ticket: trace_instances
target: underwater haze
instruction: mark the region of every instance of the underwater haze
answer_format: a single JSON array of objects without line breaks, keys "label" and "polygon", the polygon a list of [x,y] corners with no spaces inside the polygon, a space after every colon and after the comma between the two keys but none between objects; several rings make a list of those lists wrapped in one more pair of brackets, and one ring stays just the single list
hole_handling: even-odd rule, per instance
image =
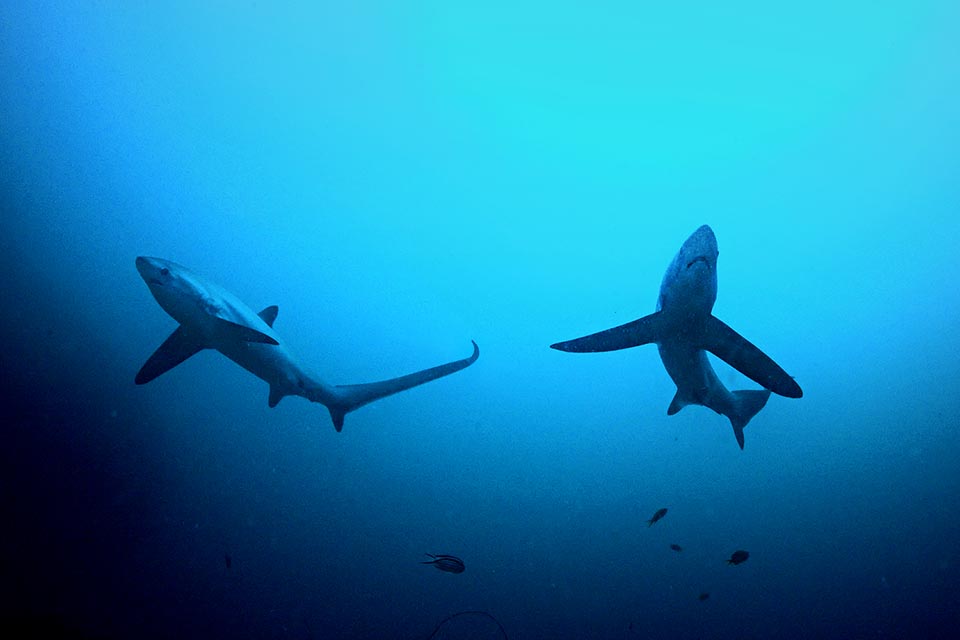
[{"label": "underwater haze", "polygon": [[[511,638],[951,638],[960,623],[960,266],[960,4],[953,0],[781,4],[765,2],[96,2],[68,1],[0,4],[0,221],[4,392],[0,470],[0,618],[6,632],[92,638],[500,638]],[[675,388],[653,345],[597,354],[563,354],[549,346],[652,314],[663,274],[685,239],[706,223],[719,245],[717,316],[773,358],[804,390],[800,400],[773,395],[747,427],[741,451],[727,418],[699,405],[666,416]],[[133,384],[137,371],[178,324],[159,306],[134,266],[137,255],[172,259],[231,292],[255,311],[278,304],[275,328],[299,362],[333,385],[375,382],[469,356],[475,339],[481,357],[467,369],[353,411],[338,434],[325,407],[294,396],[269,409],[268,385],[215,351],[205,350],[146,385]],[[711,355],[719,379],[732,390],[760,387]],[[462,558],[462,574],[432,565],[425,553]],[[727,562],[738,549],[750,554],[740,565]]]}]

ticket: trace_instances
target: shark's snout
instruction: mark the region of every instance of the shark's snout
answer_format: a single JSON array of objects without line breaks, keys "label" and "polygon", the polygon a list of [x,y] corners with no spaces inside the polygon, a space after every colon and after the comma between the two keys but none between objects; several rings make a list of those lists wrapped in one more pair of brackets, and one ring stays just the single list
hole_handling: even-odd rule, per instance
[{"label": "shark's snout", "polygon": [[141,275],[144,275],[152,271],[157,270],[155,259],[143,256],[138,256],[135,261],[136,268]]},{"label": "shark's snout", "polygon": [[168,267],[159,259],[142,256],[138,256],[135,261],[135,265],[143,280],[149,284],[154,285],[163,286],[165,277],[169,275],[170,271]]},{"label": "shark's snout", "polygon": [[698,248],[702,252],[717,252],[717,241],[714,233],[709,225],[702,225],[689,237],[685,244]]},{"label": "shark's snout", "polygon": [[687,238],[682,247],[680,254],[687,269],[701,262],[709,268],[714,265],[719,254],[716,237],[709,225],[702,225]]},{"label": "shark's snout", "polygon": [[699,227],[691,236],[702,236],[712,238],[715,243],[716,240],[715,235],[710,226],[706,224]]}]

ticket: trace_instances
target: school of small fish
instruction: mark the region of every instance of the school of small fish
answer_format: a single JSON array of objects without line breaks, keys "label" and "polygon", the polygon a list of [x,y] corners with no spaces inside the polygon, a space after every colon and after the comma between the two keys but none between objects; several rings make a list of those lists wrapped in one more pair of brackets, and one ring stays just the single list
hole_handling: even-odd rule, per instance
[{"label": "school of small fish", "polygon": [[[748,551],[744,550],[735,550],[727,561],[727,565],[739,565],[746,561],[750,555]],[[647,522],[649,527],[664,518],[668,511],[668,508],[659,508]],[[683,547],[676,543],[670,543],[669,548],[678,553],[683,551]],[[697,598],[702,602],[706,600],[710,597],[710,592],[702,592]]]}]

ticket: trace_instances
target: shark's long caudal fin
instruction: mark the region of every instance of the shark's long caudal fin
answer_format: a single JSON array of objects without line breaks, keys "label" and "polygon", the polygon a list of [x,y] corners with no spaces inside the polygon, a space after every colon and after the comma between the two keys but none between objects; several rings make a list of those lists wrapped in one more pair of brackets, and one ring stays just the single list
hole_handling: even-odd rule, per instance
[{"label": "shark's long caudal fin", "polygon": [[741,451],[744,447],[744,436],[743,429],[749,422],[765,405],[771,393],[770,389],[762,390],[744,390],[732,392],[734,409],[732,414],[728,416],[732,424],[736,439]]},{"label": "shark's long caudal fin", "polygon": [[176,366],[203,349],[203,346],[189,338],[181,325],[174,331],[148,359],[136,375],[134,382],[138,385],[146,384]]},{"label": "shark's long caudal fin", "polygon": [[714,316],[710,316],[704,326],[700,347],[714,354],[755,382],[777,394],[792,398],[800,398],[803,394],[801,388],[792,377],[788,374],[768,356],[738,333]]},{"label": "shark's long caudal fin", "polygon": [[660,328],[661,318],[660,311],[631,322],[609,329],[579,338],[553,344],[551,348],[567,352],[601,352],[619,350],[656,342],[661,332]]},{"label": "shark's long caudal fin", "polygon": [[315,399],[327,405],[336,430],[341,431],[346,413],[350,412],[378,399],[415,387],[462,370],[476,361],[479,356],[479,348],[473,341],[473,353],[467,358],[451,362],[399,377],[372,383],[348,385],[339,385],[333,388],[335,397],[331,399]]}]

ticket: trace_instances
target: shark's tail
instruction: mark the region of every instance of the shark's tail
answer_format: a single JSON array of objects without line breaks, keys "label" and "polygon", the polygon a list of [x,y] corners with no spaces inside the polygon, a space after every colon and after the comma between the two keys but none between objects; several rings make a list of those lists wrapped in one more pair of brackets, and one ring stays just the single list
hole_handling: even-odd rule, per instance
[{"label": "shark's tail", "polygon": [[451,362],[399,377],[372,383],[349,385],[341,385],[325,389],[325,393],[308,394],[308,399],[325,404],[329,411],[335,428],[339,433],[342,429],[345,415],[350,412],[378,399],[388,396],[454,373],[467,367],[477,360],[480,352],[477,344],[473,342],[473,353],[467,358]]},{"label": "shark's tail", "polygon": [[770,389],[762,390],[749,390],[733,391],[733,411],[729,416],[739,448],[744,449],[744,438],[743,429],[748,423],[765,405],[771,393]]}]

